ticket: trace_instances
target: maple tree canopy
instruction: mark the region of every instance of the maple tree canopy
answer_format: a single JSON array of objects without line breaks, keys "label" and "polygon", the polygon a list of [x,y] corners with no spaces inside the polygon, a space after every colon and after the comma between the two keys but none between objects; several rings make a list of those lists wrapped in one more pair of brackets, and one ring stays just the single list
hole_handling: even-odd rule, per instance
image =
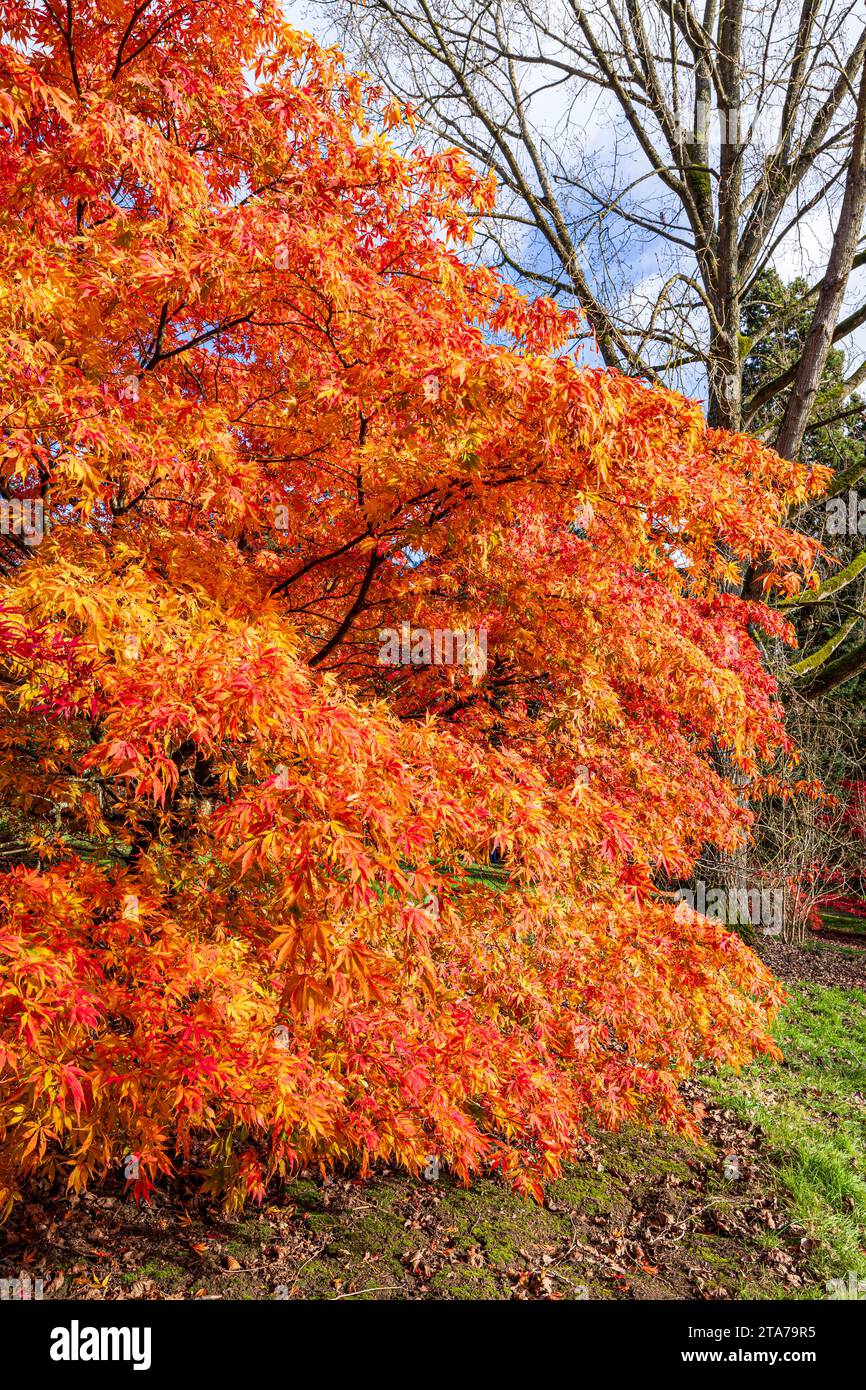
[{"label": "maple tree canopy", "polygon": [[[811,562],[810,544],[780,521],[823,477],[742,438],[709,431],[697,403],[607,371],[583,368],[567,350],[576,325],[546,300],[531,302],[465,254],[475,220],[495,194],[456,152],[398,154],[386,132],[412,115],[380,99],[339,57],[286,25],[271,0],[45,2],[3,4],[0,211],[3,531],[0,600],[3,871],[0,875],[1,1208],[10,1210],[23,1179],[38,1170],[77,1191],[136,1156],[137,1196],[188,1163],[234,1205],[302,1165],[394,1161],[415,1171],[433,1154],[462,1177],[491,1166],[528,1191],[559,1169],[589,1120],[691,1126],[679,1082],[698,1060],[739,1065],[769,1041],[779,990],[755,955],[721,924],[682,911],[654,885],[687,875],[703,845],[733,848],[749,826],[748,797],[788,744],[752,633],[790,636],[783,618],[730,592],[740,564],[759,557],[771,583],[793,592]],[[467,661],[441,644],[467,633]]]}]

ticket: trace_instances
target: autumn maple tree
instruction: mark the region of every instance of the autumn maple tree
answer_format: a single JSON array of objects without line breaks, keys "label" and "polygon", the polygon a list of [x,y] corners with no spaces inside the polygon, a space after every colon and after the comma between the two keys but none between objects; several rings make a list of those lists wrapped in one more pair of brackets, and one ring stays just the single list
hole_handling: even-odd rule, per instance
[{"label": "autumn maple tree", "polygon": [[[708,429],[698,404],[618,373],[583,367],[567,350],[576,325],[547,301],[529,301],[466,254],[475,218],[495,193],[455,152],[398,154],[387,130],[412,119],[284,20],[271,0],[79,0],[3,4],[0,214],[3,535],[0,539],[0,738],[3,754],[0,895],[0,1206],[6,1212],[36,1172],[79,1190],[133,1158],[136,1195],[188,1168],[235,1205],[303,1165],[425,1164],[431,1154],[461,1177],[491,1167],[528,1191],[556,1172],[588,1122],[692,1125],[679,1083],[698,1060],[738,1065],[770,1043],[778,987],[754,954],[720,923],[680,911],[661,885],[687,875],[704,845],[730,850],[748,833],[749,805],[790,750],[755,638],[791,636],[780,614],[731,592],[737,568],[760,556],[767,589],[795,591],[811,562],[810,544],[780,521],[822,478],[747,439]],[[381,661],[382,633],[410,629],[485,634],[485,663]]]}]

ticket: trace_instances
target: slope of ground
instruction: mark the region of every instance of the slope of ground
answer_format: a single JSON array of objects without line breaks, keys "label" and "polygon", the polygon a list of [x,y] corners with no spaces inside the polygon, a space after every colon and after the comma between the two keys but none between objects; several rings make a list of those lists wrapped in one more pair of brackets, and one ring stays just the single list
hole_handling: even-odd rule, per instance
[{"label": "slope of ground", "polygon": [[761,948],[777,974],[789,982],[790,1001],[779,1028],[784,1064],[758,1063],[739,1076],[706,1077],[688,1089],[706,1146],[630,1130],[593,1136],[567,1176],[551,1186],[544,1208],[520,1199],[490,1179],[463,1190],[445,1174],[430,1183],[383,1170],[364,1184],[347,1178],[327,1183],[308,1173],[289,1187],[277,1204],[239,1219],[225,1218],[181,1185],[158,1194],[150,1206],[138,1209],[117,1185],[72,1201],[57,1193],[35,1192],[0,1236],[0,1278],[42,1278],[45,1297],[114,1298],[682,1299],[827,1297],[826,1280],[866,1272],[866,953],[816,943],[805,949],[771,943]]},{"label": "slope of ground", "polygon": [[770,942],[761,949],[774,973],[788,983],[789,1001],[778,1031],[784,1059],[780,1065],[759,1062],[739,1077],[723,1076],[708,1079],[710,1092],[743,1120],[760,1127],[777,1159],[774,1171],[791,1201],[795,1220],[806,1227],[815,1242],[813,1264],[828,1278],[866,1277],[866,950],[828,944],[820,938],[803,949]]}]

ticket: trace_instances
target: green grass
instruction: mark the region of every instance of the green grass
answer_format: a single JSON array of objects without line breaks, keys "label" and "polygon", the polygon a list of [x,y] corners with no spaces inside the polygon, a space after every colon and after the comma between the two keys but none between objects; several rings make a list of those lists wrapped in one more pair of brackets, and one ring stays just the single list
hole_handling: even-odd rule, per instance
[{"label": "green grass", "polygon": [[155,1259],[149,1259],[141,1266],[140,1270],[123,1273],[120,1278],[123,1283],[131,1285],[139,1280],[153,1280],[168,1288],[175,1288],[183,1281],[183,1270],[175,1264]]},{"label": "green grass", "polygon": [[861,935],[866,934],[866,918],[858,917],[848,913],[822,910],[820,914],[822,922],[827,929],[851,933],[853,935]]},{"label": "green grass", "polygon": [[791,1193],[794,1217],[820,1245],[815,1254],[816,1269],[826,1278],[844,1277],[849,1270],[866,1277],[866,994],[859,990],[842,990],[805,983],[789,987],[790,1001],[777,1027],[777,1037],[785,1055],[781,1064],[761,1060],[737,1076],[727,1073],[709,1079],[709,1086],[725,1106],[762,1127],[776,1156],[778,1181]]}]

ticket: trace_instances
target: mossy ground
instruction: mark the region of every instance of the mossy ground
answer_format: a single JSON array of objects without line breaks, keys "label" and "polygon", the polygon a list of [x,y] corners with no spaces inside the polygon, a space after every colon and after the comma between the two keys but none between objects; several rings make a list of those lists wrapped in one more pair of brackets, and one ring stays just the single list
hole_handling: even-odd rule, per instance
[{"label": "mossy ground", "polygon": [[[31,1203],[7,1232],[0,1265],[17,1270],[26,1252],[26,1267],[45,1281],[48,1296],[90,1298],[376,1298],[431,1299],[735,1297],[748,1292],[772,1298],[778,1291],[778,1272],[766,1265],[764,1245],[754,1234],[756,1215],[776,1208],[758,1157],[735,1192],[723,1173],[721,1150],[636,1130],[594,1136],[568,1174],[550,1185],[544,1206],[516,1196],[494,1179],[482,1179],[465,1188],[444,1174],[433,1184],[384,1170],[363,1183],[347,1178],[325,1183],[317,1176],[302,1177],[286,1189],[283,1201],[260,1214],[232,1220],[190,1201],[182,1206],[164,1194],[142,1210],[105,1191],[74,1204],[50,1198]],[[785,1235],[786,1273],[808,1287],[796,1256],[797,1241]],[[758,1155],[760,1136],[744,1126],[741,1146]],[[708,1116],[720,1134],[730,1129],[723,1112],[709,1107]],[[733,1207],[742,1215],[727,1229],[718,1214]]]}]

